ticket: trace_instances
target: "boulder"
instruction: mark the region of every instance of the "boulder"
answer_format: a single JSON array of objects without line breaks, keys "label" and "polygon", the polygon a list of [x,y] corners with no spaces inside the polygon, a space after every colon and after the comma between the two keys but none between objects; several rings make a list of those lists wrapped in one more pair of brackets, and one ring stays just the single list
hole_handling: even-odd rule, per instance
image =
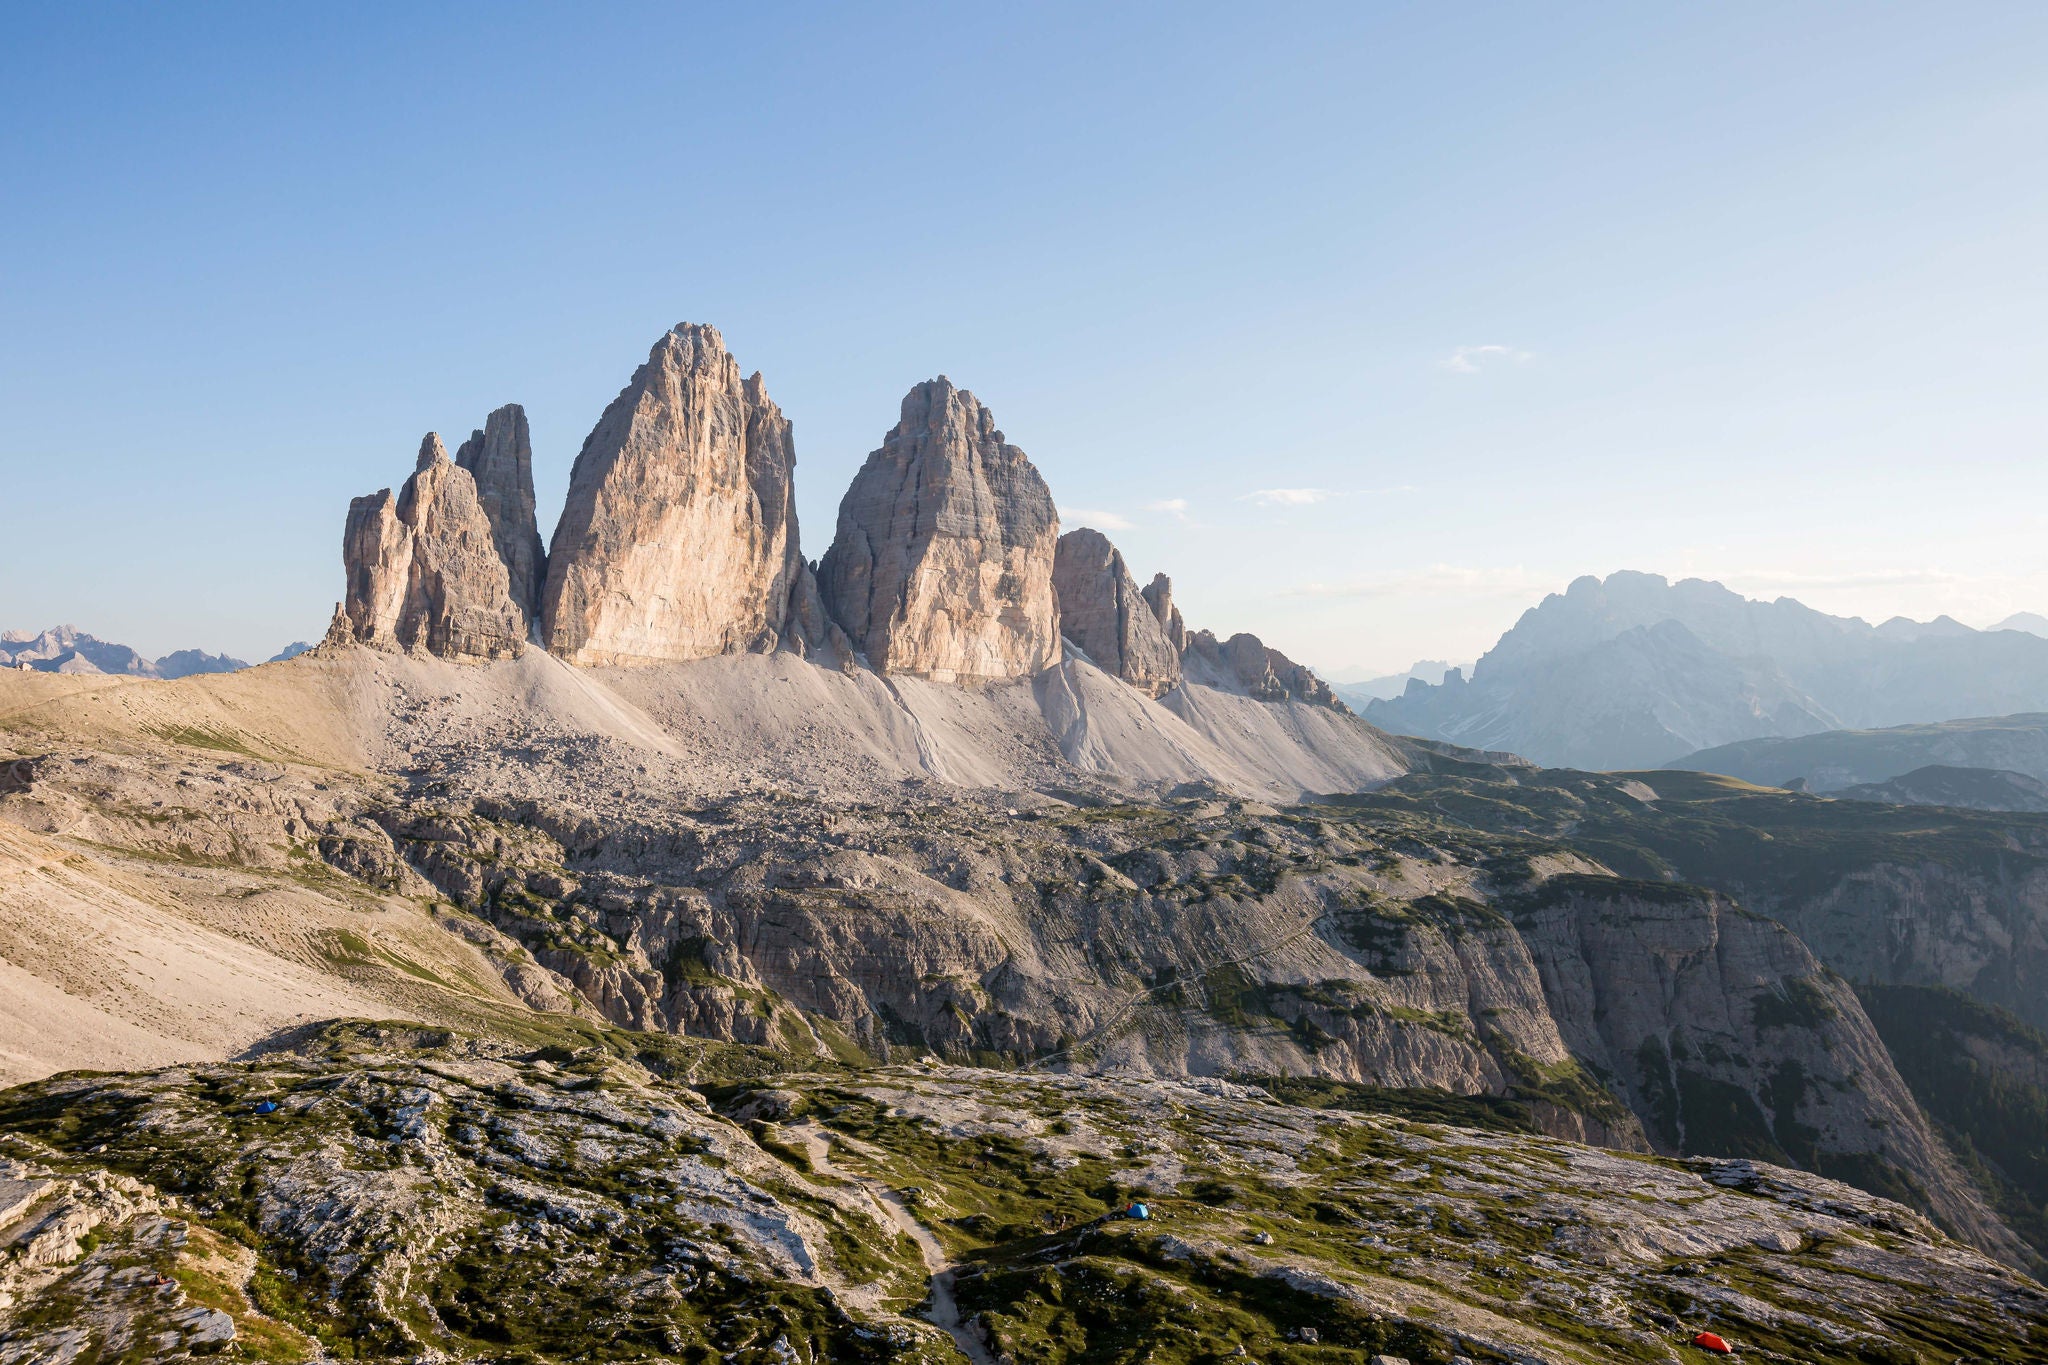
[{"label": "boulder", "polygon": [[592,430],[574,464],[566,503],[550,548],[542,600],[542,638],[551,652],[580,665],[630,665],[775,648],[782,639],[803,571],[792,491],[794,455],[790,423],[769,399],[759,373],[744,379],[715,328],[684,323],[665,334]]},{"label": "boulder", "polygon": [[1062,535],[1057,542],[1053,577],[1062,634],[1106,671],[1156,698],[1179,684],[1181,674],[1179,653],[1154,609],[1129,572],[1121,554],[1105,536],[1091,528],[1080,528]]},{"label": "boulder", "polygon": [[1032,675],[1059,660],[1058,610],[1051,578],[1059,523],[1049,490],[1032,463],[996,429],[992,414],[971,394],[942,377],[915,386],[903,401],[899,422],[868,457],[841,502],[835,539],[819,566],[819,585],[826,608],[875,668],[947,681],[997,680]]},{"label": "boulder", "polygon": [[508,404],[488,414],[485,427],[472,433],[456,453],[455,464],[471,474],[499,554],[508,569],[510,595],[527,618],[530,632],[538,624],[540,595],[545,575],[545,554],[537,527],[531,444],[526,416],[520,404]]},{"label": "boulder", "polygon": [[342,546],[348,591],[330,636],[392,651],[420,650],[446,658],[482,659],[516,656],[527,637],[527,617],[511,596],[509,574],[470,473],[451,462],[438,435],[430,432],[423,441],[415,470],[395,499],[390,489],[352,500]]}]

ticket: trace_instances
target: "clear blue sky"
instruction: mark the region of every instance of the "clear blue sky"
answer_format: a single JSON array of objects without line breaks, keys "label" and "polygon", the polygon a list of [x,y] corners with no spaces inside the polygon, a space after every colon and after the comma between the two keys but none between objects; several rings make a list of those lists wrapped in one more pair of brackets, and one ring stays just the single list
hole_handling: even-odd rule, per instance
[{"label": "clear blue sky", "polygon": [[341,585],[338,544],[347,497],[402,481],[425,429],[455,440],[506,400],[528,406],[547,532],[583,435],[659,334],[678,319],[712,321],[795,421],[806,552],[823,553],[840,493],[911,383],[942,371],[980,394],[1044,472],[1069,523],[1105,525],[1141,575],[1168,570],[1195,625],[1254,631],[1334,672],[1477,654],[1542,592],[1619,567],[1720,577],[1742,590],[1875,617],[1948,611],[1977,624],[2048,599],[2048,5],[1364,6],[403,6],[0,6],[0,627],[75,623],[153,653],[192,645],[256,658],[321,631]]}]

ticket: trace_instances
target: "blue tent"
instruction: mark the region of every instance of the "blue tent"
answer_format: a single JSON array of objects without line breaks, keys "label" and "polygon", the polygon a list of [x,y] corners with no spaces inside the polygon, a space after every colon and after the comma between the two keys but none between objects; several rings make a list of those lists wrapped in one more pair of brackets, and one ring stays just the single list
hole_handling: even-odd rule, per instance
[{"label": "blue tent", "polygon": [[269,1114],[275,1112],[279,1107],[274,1101],[266,1099],[255,1106],[254,1112],[258,1114]]},{"label": "blue tent", "polygon": [[1136,1220],[1149,1220],[1150,1214],[1148,1206],[1142,1202],[1133,1202],[1127,1211],[1127,1217]]}]

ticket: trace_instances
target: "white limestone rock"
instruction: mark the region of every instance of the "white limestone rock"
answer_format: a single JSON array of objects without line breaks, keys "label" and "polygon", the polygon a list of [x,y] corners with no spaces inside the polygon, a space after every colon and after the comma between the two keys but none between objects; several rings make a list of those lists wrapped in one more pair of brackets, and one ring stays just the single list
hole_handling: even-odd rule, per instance
[{"label": "white limestone rock", "polygon": [[1007,443],[986,406],[942,376],[915,386],[903,401],[899,422],[867,460],[841,502],[836,537],[818,569],[825,606],[878,671],[921,675],[940,681],[997,680],[1034,675],[1059,659],[1058,611],[1052,577],[1059,523],[1049,490],[1022,450]]},{"label": "white limestone rock", "polygon": [[759,373],[745,379],[714,327],[684,323],[664,335],[588,436],[572,470],[567,501],[553,538],[542,599],[542,637],[550,651],[576,664],[633,665],[774,648],[781,642],[803,571],[792,491],[794,455],[790,424],[767,395]]},{"label": "white limestone rock", "polygon": [[1181,675],[1179,653],[1147,597],[1140,591],[1118,550],[1100,531],[1083,527],[1062,535],[1057,543],[1053,575],[1062,633],[1102,669],[1156,698],[1178,685]]}]

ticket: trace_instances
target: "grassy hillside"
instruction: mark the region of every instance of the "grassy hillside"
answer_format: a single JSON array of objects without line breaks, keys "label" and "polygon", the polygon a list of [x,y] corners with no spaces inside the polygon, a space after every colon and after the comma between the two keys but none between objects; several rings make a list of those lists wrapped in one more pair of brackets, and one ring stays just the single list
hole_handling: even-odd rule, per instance
[{"label": "grassy hillside", "polygon": [[1775,787],[1793,779],[1804,779],[1813,790],[1826,791],[1861,783],[1878,783],[1932,764],[2013,770],[2048,781],[2048,713],[2023,713],[1867,730],[1836,730],[1792,738],[1763,738],[1705,749],[1664,765],[1668,768],[1728,774]]}]

